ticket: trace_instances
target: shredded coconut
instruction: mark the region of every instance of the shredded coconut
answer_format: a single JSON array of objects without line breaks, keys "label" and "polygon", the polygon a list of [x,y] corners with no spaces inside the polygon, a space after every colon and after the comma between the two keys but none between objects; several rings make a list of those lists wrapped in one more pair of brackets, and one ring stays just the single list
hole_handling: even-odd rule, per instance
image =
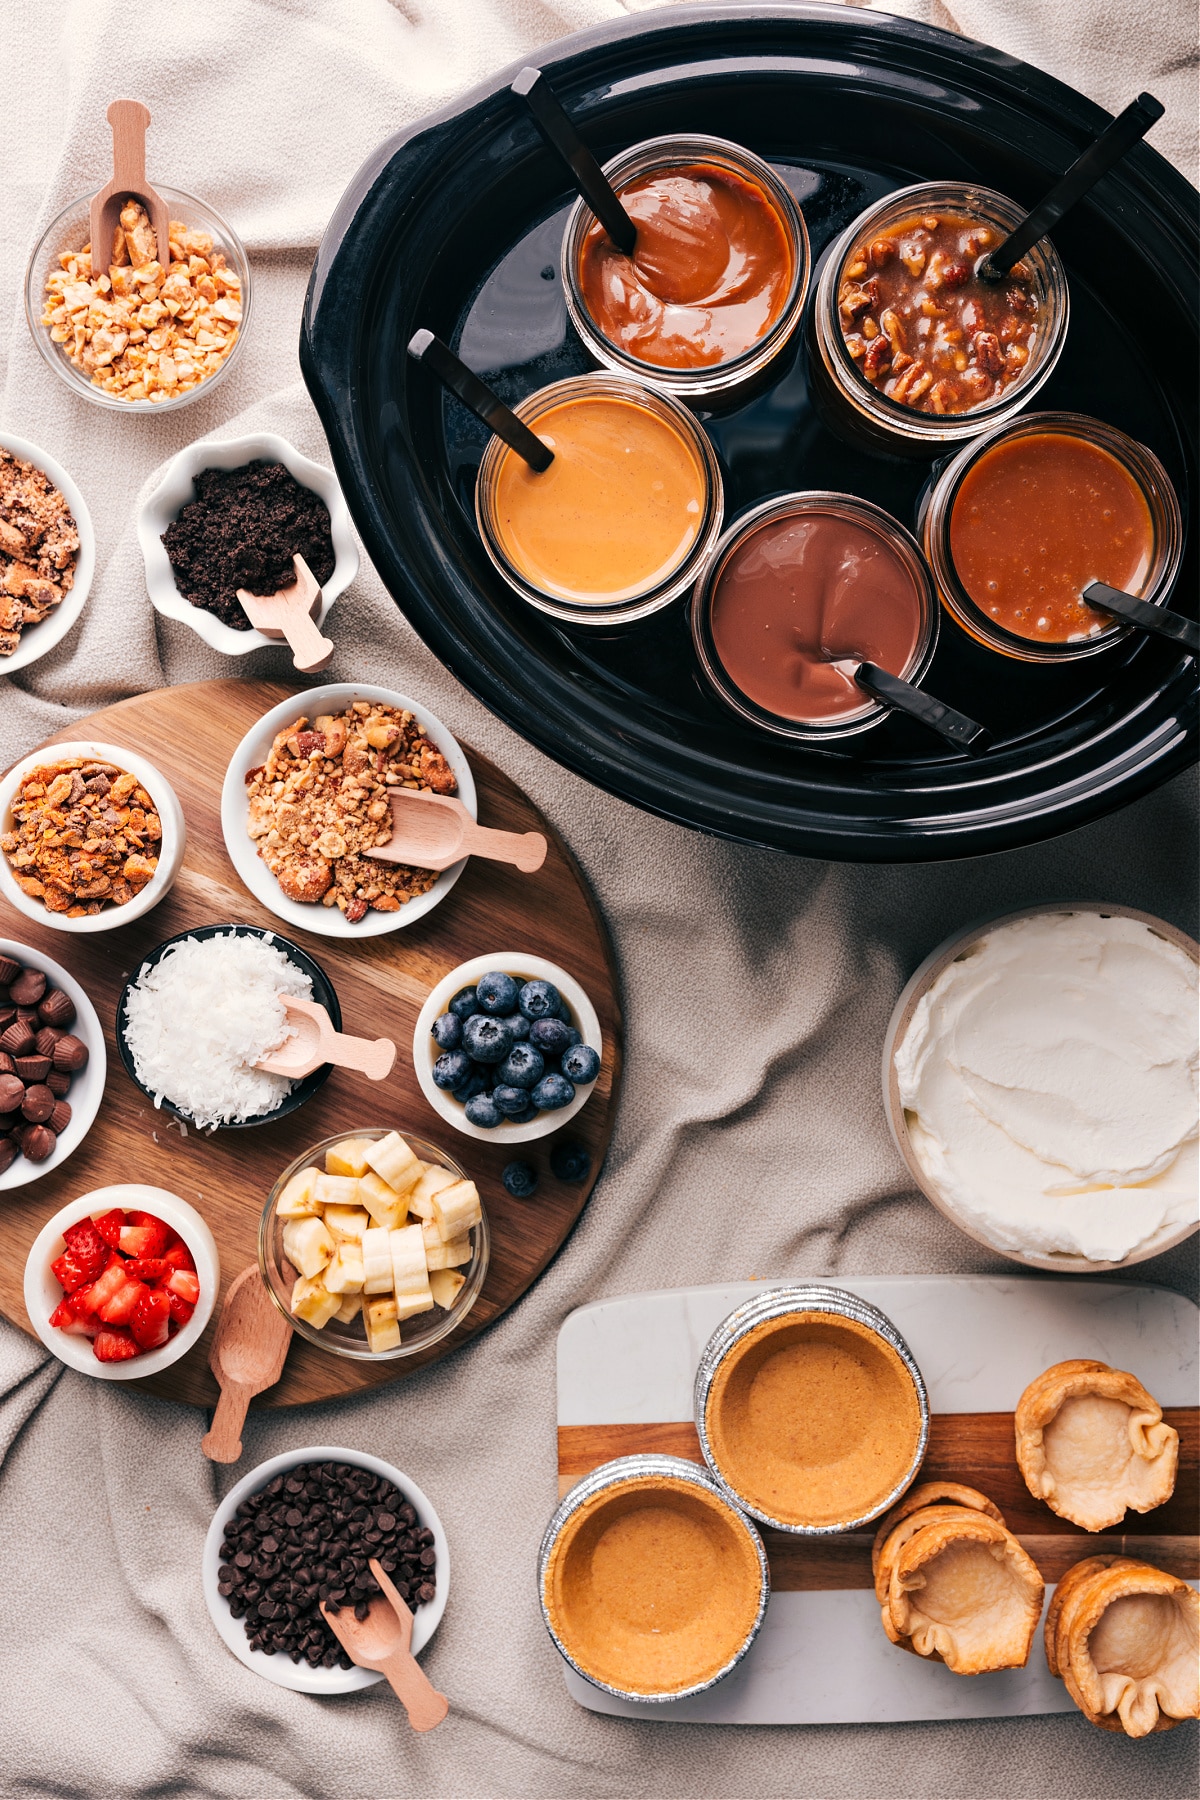
[{"label": "shredded coconut", "polygon": [[312,981],[269,940],[230,933],[203,940],[187,937],[141,974],[127,996],[125,1036],[140,1082],[154,1094],[156,1108],[165,1098],[203,1129],[244,1121],[273,1111],[292,1089],[294,1081],[251,1066],[295,1035],[280,996],[312,998]]}]

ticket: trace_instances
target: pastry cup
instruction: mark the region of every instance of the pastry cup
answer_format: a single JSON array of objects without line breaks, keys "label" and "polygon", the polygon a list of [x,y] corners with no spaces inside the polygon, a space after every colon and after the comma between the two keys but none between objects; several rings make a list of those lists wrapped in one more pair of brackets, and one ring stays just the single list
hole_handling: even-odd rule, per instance
[{"label": "pastry cup", "polygon": [[[1162,1409],[1135,1376],[1098,1361],[1080,1360],[1057,1363],[1030,1382],[1018,1402],[1014,1418],[1016,1458],[1029,1491],[1058,1515],[1088,1531],[1100,1532],[1120,1523],[1128,1509],[1142,1514],[1166,1502],[1174,1491],[1179,1448],[1179,1434],[1163,1420]],[[1097,1468],[1102,1449],[1106,1463],[1103,1480]]]},{"label": "pastry cup", "polygon": [[1099,1728],[1137,1738],[1174,1728],[1181,1720],[1200,1716],[1200,1596],[1188,1582],[1132,1558],[1096,1556],[1074,1565],[1059,1582],[1047,1615],[1044,1638],[1048,1666],[1063,1682],[1084,1715]]},{"label": "pastry cup", "polygon": [[893,1643],[918,1655],[942,1661],[956,1674],[969,1675],[1025,1665],[1042,1610],[1044,1583],[1036,1565],[1001,1521],[974,1505],[929,1506],[902,1519],[878,1546],[877,1591],[884,1586],[881,1616],[885,1632]]}]

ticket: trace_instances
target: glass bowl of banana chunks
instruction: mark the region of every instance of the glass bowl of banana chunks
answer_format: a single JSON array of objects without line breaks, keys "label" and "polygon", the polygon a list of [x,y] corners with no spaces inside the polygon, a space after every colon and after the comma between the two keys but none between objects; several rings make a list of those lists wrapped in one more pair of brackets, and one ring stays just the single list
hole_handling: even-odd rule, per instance
[{"label": "glass bowl of banana chunks", "polygon": [[489,1261],[489,1231],[476,1186],[458,1162],[440,1147],[392,1129],[370,1127],[324,1139],[293,1160],[281,1174],[264,1207],[259,1230],[259,1266],[273,1299],[299,1335],[333,1355],[359,1359],[395,1359],[424,1350],[451,1332],[467,1316],[483,1285]]}]

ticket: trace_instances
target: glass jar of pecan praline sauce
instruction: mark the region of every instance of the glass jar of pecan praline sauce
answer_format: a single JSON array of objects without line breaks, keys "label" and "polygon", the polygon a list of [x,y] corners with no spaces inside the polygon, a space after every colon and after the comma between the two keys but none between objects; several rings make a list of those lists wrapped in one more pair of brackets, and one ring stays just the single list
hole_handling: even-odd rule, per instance
[{"label": "glass jar of pecan praline sauce", "polygon": [[[1065,270],[1050,240],[1044,238],[1023,257],[1016,282],[983,285],[976,272],[980,263],[1025,218],[1025,210],[1004,194],[960,182],[921,183],[894,192],[859,215],[832,246],[816,286],[808,333],[810,384],[816,409],[832,430],[867,452],[905,458],[937,456],[1013,417],[1044,385],[1061,355],[1068,327],[1069,301]],[[889,396],[890,368],[870,378],[864,370],[865,350],[855,319],[843,313],[844,298],[861,264],[863,283],[880,273],[886,287],[889,272],[870,267],[869,248],[910,220],[914,221],[917,253],[909,269],[898,259],[892,270],[921,289],[914,312],[925,309],[930,332],[939,329],[939,314],[957,313],[975,293],[990,315],[999,313],[997,339],[1004,337],[1004,300],[1010,289],[1021,306],[1012,313],[1025,353],[1017,374],[1004,364],[994,371],[1001,388],[958,411],[929,411],[936,376],[914,405]],[[920,287],[928,267],[921,264],[921,250],[960,220],[964,228],[954,254],[939,263],[936,288]],[[920,317],[903,323],[904,357],[920,359]],[[964,328],[964,364],[972,358],[971,326]],[[943,281],[947,262],[963,263],[948,282]],[[939,222],[933,233],[923,227],[926,220]],[[1008,344],[997,344],[1003,357]]]}]

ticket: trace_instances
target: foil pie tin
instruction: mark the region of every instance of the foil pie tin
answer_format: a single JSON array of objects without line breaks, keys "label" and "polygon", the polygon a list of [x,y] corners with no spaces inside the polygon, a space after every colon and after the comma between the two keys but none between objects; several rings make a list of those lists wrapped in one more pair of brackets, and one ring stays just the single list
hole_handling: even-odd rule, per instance
[{"label": "foil pie tin", "polygon": [[[929,1401],[924,1379],[905,1340],[881,1311],[848,1290],[820,1284],[798,1284],[770,1289],[739,1306],[716,1328],[701,1354],[694,1385],[694,1417],[702,1451],[714,1482],[738,1510],[772,1529],[800,1536],[825,1537],[864,1527],[887,1512],[913,1483],[926,1453],[930,1427]],[[864,1514],[820,1525],[802,1525],[774,1518],[751,1503],[721,1474],[707,1430],[708,1398],[719,1367],[735,1346],[753,1330],[768,1320],[784,1318],[794,1314],[820,1314],[852,1321],[876,1334],[898,1355],[915,1386],[921,1422],[914,1454],[905,1475],[888,1494]]]},{"label": "foil pie tin", "polygon": [[[664,1454],[643,1453],[611,1460],[586,1474],[561,1501],[545,1531],[538,1555],[538,1582],[539,1602],[547,1631],[565,1662],[592,1686],[623,1700],[654,1704],[681,1699],[707,1691],[723,1681],[744,1659],[760,1630],[770,1595],[769,1567],[762,1541],[742,1506],[702,1468],[682,1458]],[[602,1492],[649,1477],[669,1477],[696,1487],[725,1504],[737,1526],[745,1531],[756,1552],[760,1571],[760,1598],[754,1621],[742,1644],[720,1670],[703,1682],[659,1694],[617,1687],[601,1680],[580,1666],[554,1628],[546,1601],[546,1578],[552,1554],[567,1521],[582,1507]]]}]

